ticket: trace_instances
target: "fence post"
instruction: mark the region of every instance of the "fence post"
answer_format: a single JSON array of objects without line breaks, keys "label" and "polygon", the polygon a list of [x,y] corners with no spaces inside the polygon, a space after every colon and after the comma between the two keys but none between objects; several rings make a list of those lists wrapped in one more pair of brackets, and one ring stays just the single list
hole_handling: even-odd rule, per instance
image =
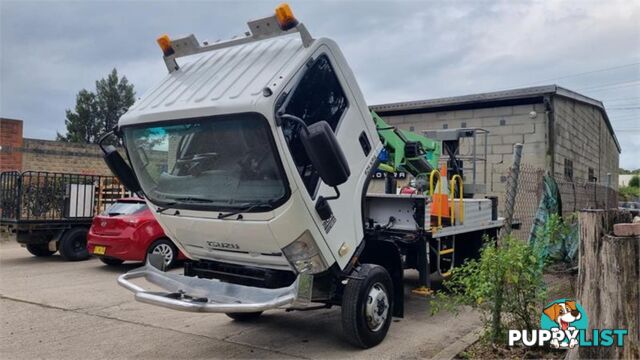
[{"label": "fence post", "polygon": [[501,237],[505,236],[511,233],[512,229],[512,224],[518,187],[518,182],[520,171],[520,167],[523,145],[519,143],[514,145],[513,160],[506,186],[505,207],[505,222],[503,231]]},{"label": "fence post", "polygon": [[611,173],[607,173],[607,185],[604,191],[605,195],[604,196],[604,208],[605,210],[610,208],[608,200],[609,196],[609,190],[611,187]]},{"label": "fence post", "polygon": [[[505,215],[505,223],[504,228],[500,235],[496,241],[496,247],[500,247],[500,239],[510,234],[512,229],[512,224],[518,185],[518,180],[520,172],[520,167],[523,145],[519,143],[514,145],[513,160],[506,186]],[[494,297],[494,302],[492,314],[492,342],[496,343],[502,331],[501,317],[503,301],[504,285],[505,284],[503,274],[495,274],[498,276],[496,290]]]}]

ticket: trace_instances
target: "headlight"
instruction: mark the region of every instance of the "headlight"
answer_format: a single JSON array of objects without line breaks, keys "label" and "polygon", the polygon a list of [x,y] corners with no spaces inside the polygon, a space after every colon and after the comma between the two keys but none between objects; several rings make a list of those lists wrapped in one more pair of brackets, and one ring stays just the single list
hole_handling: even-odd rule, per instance
[{"label": "headlight", "polygon": [[320,253],[310,232],[307,230],[298,238],[294,242],[283,248],[283,252],[286,257],[299,273],[315,274],[323,271],[327,269],[327,266]]}]

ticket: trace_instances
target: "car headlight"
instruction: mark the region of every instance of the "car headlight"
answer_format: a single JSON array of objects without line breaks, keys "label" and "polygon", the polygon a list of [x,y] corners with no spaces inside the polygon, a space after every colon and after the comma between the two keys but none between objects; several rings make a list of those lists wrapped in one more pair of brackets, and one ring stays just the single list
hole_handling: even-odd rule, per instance
[{"label": "car headlight", "polygon": [[323,259],[318,248],[315,243],[314,239],[308,230],[295,240],[295,241],[283,248],[283,252],[287,259],[299,273],[314,274],[319,273],[327,269],[327,265]]}]

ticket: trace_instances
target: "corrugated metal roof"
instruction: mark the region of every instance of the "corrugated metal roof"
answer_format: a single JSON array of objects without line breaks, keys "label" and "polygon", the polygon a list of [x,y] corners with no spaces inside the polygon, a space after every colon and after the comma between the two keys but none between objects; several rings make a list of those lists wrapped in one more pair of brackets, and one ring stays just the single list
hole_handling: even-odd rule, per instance
[{"label": "corrugated metal roof", "polygon": [[453,109],[458,108],[471,109],[477,107],[486,107],[497,106],[501,102],[517,102],[521,100],[536,98],[553,95],[560,96],[591,105],[599,109],[604,117],[607,126],[614,140],[619,151],[621,149],[618,141],[602,102],[562,87],[555,85],[540,86],[507,90],[452,97],[382,104],[370,106],[370,109],[382,115],[392,115],[395,113],[402,114],[440,111],[438,109]]},{"label": "corrugated metal roof", "polygon": [[180,69],[167,75],[159,84],[148,91],[131,107],[125,117],[134,117],[142,113],[153,112],[172,111],[217,105],[221,103],[228,104],[234,102],[251,103],[252,99],[262,94],[262,89],[272,83],[286,65],[304,49],[300,36],[291,35],[247,43],[204,53],[189,63],[182,63]]}]

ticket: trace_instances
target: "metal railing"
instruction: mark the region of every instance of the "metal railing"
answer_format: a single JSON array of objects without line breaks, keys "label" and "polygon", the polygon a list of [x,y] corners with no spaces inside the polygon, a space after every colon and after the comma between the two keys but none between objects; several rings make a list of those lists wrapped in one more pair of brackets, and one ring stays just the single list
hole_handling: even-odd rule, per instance
[{"label": "metal railing", "polygon": [[36,171],[26,171],[21,173],[13,171],[0,173],[0,220],[7,222],[26,222],[83,220],[90,219],[119,198],[131,196],[122,186],[114,176],[91,175]]}]

